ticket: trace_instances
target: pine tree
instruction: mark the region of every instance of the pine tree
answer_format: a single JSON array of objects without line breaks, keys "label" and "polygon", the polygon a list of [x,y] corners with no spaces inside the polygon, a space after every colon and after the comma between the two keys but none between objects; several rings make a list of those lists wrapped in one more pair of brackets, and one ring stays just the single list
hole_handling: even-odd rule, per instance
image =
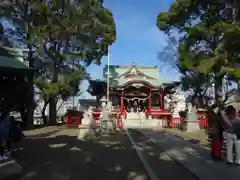
[{"label": "pine tree", "polygon": [[237,75],[238,68],[232,66],[238,62],[238,47],[239,32],[237,31],[238,23],[238,9],[236,3],[232,1],[220,0],[209,1],[191,0],[176,0],[172,4],[168,12],[159,13],[157,20],[157,24],[159,28],[169,34],[171,34],[172,30],[177,30],[182,33],[181,41],[179,47],[179,51],[181,59],[180,64],[185,68],[198,73],[202,73],[213,77],[215,85],[215,91],[216,103],[220,105],[223,103],[221,98],[222,80],[225,74],[230,73]]}]

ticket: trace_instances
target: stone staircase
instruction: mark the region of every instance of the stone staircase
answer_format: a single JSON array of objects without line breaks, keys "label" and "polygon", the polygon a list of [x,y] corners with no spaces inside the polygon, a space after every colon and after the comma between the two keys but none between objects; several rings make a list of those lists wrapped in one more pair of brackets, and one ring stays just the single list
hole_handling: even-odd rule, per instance
[{"label": "stone staircase", "polygon": [[127,118],[128,119],[124,120],[124,127],[127,128],[140,128],[141,126],[141,118],[140,113],[129,113],[127,114]]},{"label": "stone staircase", "polygon": [[153,128],[157,126],[157,121],[153,119],[147,119],[145,118],[145,114],[141,113],[128,113],[127,115],[127,119],[123,121],[124,127],[125,128]]},{"label": "stone staircase", "polygon": [[134,120],[140,120],[141,118],[141,113],[134,113],[132,112],[127,114],[127,119],[128,119],[131,120],[129,119]]}]

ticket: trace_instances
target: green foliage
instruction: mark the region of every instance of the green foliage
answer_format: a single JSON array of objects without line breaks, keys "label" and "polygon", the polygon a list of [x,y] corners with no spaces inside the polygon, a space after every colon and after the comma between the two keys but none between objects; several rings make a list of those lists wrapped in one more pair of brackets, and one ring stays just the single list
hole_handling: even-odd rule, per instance
[{"label": "green foliage", "polygon": [[198,99],[198,106],[202,106],[206,103],[205,102],[203,97],[206,95],[210,82],[210,78],[209,76],[199,72],[197,69],[199,64],[198,58],[193,52],[188,54],[185,50],[186,46],[182,41],[179,45],[176,39],[177,38],[171,37],[168,39],[168,43],[159,54],[159,59],[163,62],[169,65],[174,68],[179,72],[182,74],[181,79],[181,86],[184,91],[186,91],[190,92],[192,97],[192,101]]},{"label": "green foliage", "polygon": [[[219,1],[214,3],[210,1],[208,2],[204,2],[197,0],[176,0],[172,5],[169,12],[161,13],[159,15],[157,24],[159,28],[167,32],[171,29],[176,28],[185,32],[182,38],[182,45],[185,47],[181,49],[180,53],[183,53],[185,58],[186,57],[190,56],[193,62],[190,63],[189,58],[184,66],[191,69],[194,65],[194,69],[202,73],[209,73],[214,69],[215,72],[220,72],[221,68],[220,64],[224,64],[224,59],[222,56],[222,52],[218,49],[221,41],[222,35],[221,25],[222,23],[222,18],[218,14],[222,11],[224,7],[223,3]],[[162,25],[163,23],[167,24],[167,27]],[[206,69],[206,64],[208,65]]]},{"label": "green foliage", "polygon": [[50,80],[43,76],[40,77],[40,76],[36,78],[34,84],[35,82],[36,87],[40,89],[40,95],[43,100],[47,102],[51,101],[51,99],[57,98],[61,98],[64,100],[65,100],[70,96],[76,96],[79,91],[79,85],[81,81],[82,79],[83,81],[84,76],[81,71],[76,71],[76,72],[69,74],[65,75],[65,74],[60,75],[59,81],[55,82],[48,81]]},{"label": "green foliage", "polygon": [[12,56],[6,48],[3,48],[5,47],[1,44],[3,44],[2,40],[3,42],[4,30],[3,26],[0,22],[0,56],[9,56],[7,57]]},{"label": "green foliage", "polygon": [[[39,44],[38,48],[41,48],[41,40],[43,39],[53,41],[61,41],[61,43],[65,43],[64,56],[68,59],[72,60],[72,58],[76,59],[80,59],[86,62],[87,66],[93,62],[99,64],[101,59],[103,55],[106,55],[108,48],[115,40],[116,36],[114,19],[110,11],[100,6],[98,0],[86,0],[78,2],[74,5],[68,4],[64,4],[63,13],[58,10],[62,8],[62,5],[57,3],[60,2],[56,0],[52,2],[52,7],[42,8],[41,10],[41,14],[45,14],[47,24],[43,26],[39,27],[32,39],[32,42]],[[60,54],[54,54],[60,58],[65,58]],[[72,49],[77,53],[70,53]],[[41,37],[39,40],[39,35]]]},{"label": "green foliage", "polygon": [[59,4],[59,1],[52,1],[52,6],[39,5],[38,11],[45,15],[46,24],[34,29],[31,40],[37,49],[38,56],[42,57],[41,62],[52,62],[52,64],[48,64],[43,70],[48,76],[45,80],[45,84],[50,83],[49,87],[41,84],[37,80],[39,88],[44,90],[43,91],[45,99],[50,99],[59,95],[64,99],[75,94],[78,90],[79,82],[86,76],[85,69],[81,64],[80,61],[85,62],[87,66],[94,61],[95,63],[99,64],[101,57],[107,53],[108,46],[112,44],[115,40],[115,26],[112,15],[110,11],[100,6],[97,0],[84,0],[75,5],[67,4]]},{"label": "green foliage", "polygon": [[27,45],[30,51],[28,58],[30,62],[30,66],[36,69],[39,73],[36,73],[34,82],[40,91],[40,94],[44,101],[49,103],[56,102],[58,98],[66,99],[70,96],[76,95],[79,90],[79,84],[83,79],[88,77],[85,71],[87,66],[93,63],[100,64],[101,57],[107,54],[108,48],[116,39],[116,31],[114,19],[112,13],[102,5],[102,1],[96,0],[78,0],[74,1],[56,0],[47,1],[35,0],[21,1],[23,0],[5,0],[5,2],[0,2],[0,17],[3,16],[11,20],[14,24],[17,30],[16,34],[18,34]]},{"label": "green foliage", "polygon": [[[176,30],[182,34],[179,47],[179,62],[180,69],[184,72],[190,71],[195,73],[204,74],[209,76],[212,75],[216,84],[217,93],[222,86],[222,78],[225,74],[230,73],[238,78],[240,74],[239,68],[235,65],[239,63],[240,43],[239,45],[240,35],[239,31],[240,19],[240,10],[239,12],[240,4],[236,1],[229,1],[225,0],[217,1],[183,0],[175,0],[172,4],[168,12],[160,12],[157,18],[157,26],[166,33],[170,35],[172,34],[172,30]],[[215,93],[215,98],[219,99],[220,95]]]}]

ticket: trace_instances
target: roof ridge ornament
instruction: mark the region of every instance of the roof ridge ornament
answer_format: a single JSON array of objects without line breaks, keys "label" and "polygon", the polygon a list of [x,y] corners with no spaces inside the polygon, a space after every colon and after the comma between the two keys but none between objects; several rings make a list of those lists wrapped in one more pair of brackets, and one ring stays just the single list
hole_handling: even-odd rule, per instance
[{"label": "roof ridge ornament", "polygon": [[130,74],[138,75],[136,74],[138,74],[136,68],[135,67],[131,69]]},{"label": "roof ridge ornament", "polygon": [[136,67],[136,64],[134,60],[132,63],[133,68],[134,67]]}]

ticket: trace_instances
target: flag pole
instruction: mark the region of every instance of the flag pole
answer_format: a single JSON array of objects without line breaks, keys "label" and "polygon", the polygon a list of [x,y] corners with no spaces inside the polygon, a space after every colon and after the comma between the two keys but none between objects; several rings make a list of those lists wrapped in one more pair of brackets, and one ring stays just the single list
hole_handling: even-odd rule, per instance
[{"label": "flag pole", "polygon": [[109,108],[109,83],[110,69],[110,46],[108,46],[108,50],[107,65],[107,108]]}]

